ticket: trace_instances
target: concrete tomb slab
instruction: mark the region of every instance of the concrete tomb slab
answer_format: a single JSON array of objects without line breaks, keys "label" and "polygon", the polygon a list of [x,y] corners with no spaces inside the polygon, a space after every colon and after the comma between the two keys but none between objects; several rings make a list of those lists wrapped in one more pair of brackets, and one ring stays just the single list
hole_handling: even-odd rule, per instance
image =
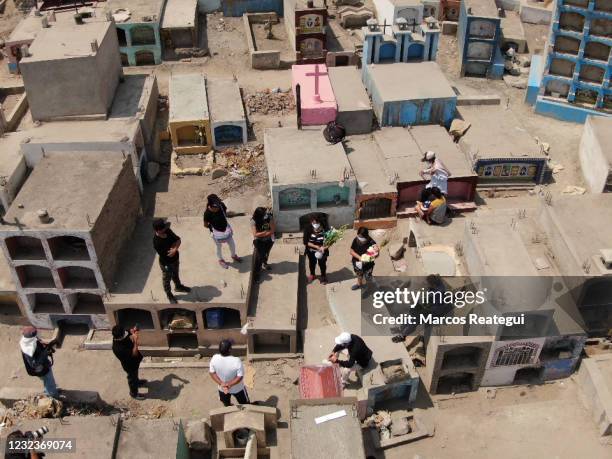
[{"label": "concrete tomb slab", "polygon": [[397,204],[397,188],[393,181],[393,177],[387,174],[381,162],[378,144],[369,136],[351,136],[344,142],[347,153],[347,157],[355,174],[358,184],[356,209],[355,227],[366,226],[370,228],[395,226],[396,221],[395,216]]},{"label": "concrete tomb slab", "polygon": [[207,84],[208,101],[211,117],[211,130],[214,148],[218,148],[224,144],[231,143],[247,143],[248,137],[246,118],[240,89],[237,82],[231,79],[208,79]]},{"label": "concrete tomb slab", "polygon": [[401,126],[425,124],[443,124],[448,127],[454,116],[457,97],[455,93],[437,63],[433,62],[409,63],[398,62],[389,64],[369,65],[364,69],[363,77],[365,86],[372,99],[372,104],[377,118],[381,126]]},{"label": "concrete tomb slab", "polygon": [[352,67],[331,67],[328,70],[332,88],[338,104],[338,112],[336,121],[345,127],[347,135],[364,134],[371,132],[372,128],[373,113],[368,95],[362,83],[359,70]]},{"label": "concrete tomb slab", "polygon": [[292,65],[292,86],[294,96],[297,100],[296,87],[299,83],[301,90],[301,112],[303,125],[324,125],[336,119],[338,107],[327,69],[325,64]]},{"label": "concrete tomb slab", "polygon": [[248,352],[250,357],[260,354],[270,354],[271,359],[277,354],[293,354],[297,352],[297,317],[298,301],[297,297],[299,270],[299,253],[295,245],[277,244],[271,252],[269,262],[273,267],[271,271],[258,273],[263,279],[253,288],[257,290],[257,308],[251,313],[255,316],[249,319],[248,336]]},{"label": "concrete tomb slab", "polygon": [[398,194],[398,211],[412,210],[415,202],[420,198],[420,193],[428,181],[423,179],[419,172],[425,168],[427,163],[422,161],[423,155],[430,150],[435,152],[437,157],[449,168],[451,175],[448,181],[448,198],[451,203],[463,203],[473,201],[475,195],[476,177],[465,154],[456,145],[443,127],[439,126],[415,126],[409,130],[397,127],[386,127],[374,133],[374,138],[379,148],[381,163],[387,175],[395,178]]},{"label": "concrete tomb slab", "polygon": [[527,186],[541,183],[546,178],[547,170],[547,159],[540,146],[522,126],[511,110],[506,110],[500,106],[463,106],[458,109],[459,116],[471,125],[459,142],[460,146],[470,158],[473,168],[478,175],[479,186],[498,186],[512,184],[518,186]]},{"label": "concrete tomb slab", "polygon": [[[149,353],[165,351],[198,353],[209,355],[214,354],[220,340],[226,338],[234,339],[236,351],[244,353],[247,338],[239,332],[247,320],[247,305],[250,294],[251,283],[252,243],[248,217],[238,217],[230,218],[238,253],[243,259],[241,263],[231,262],[229,269],[224,269],[216,262],[215,247],[209,232],[202,227],[202,219],[198,217],[181,217],[170,220],[171,228],[182,240],[181,261],[181,281],[193,290],[186,294],[177,294],[178,304],[170,304],[162,286],[162,273],[152,243],[153,236],[150,218],[140,221],[132,236],[131,243],[121,255],[121,263],[105,303],[111,322],[129,326],[139,323],[141,331],[141,343]],[[187,319],[190,327],[178,329],[171,325],[177,315]],[[227,247],[222,248],[227,253]]]},{"label": "concrete tomb slab", "polygon": [[[301,400],[291,400],[290,428],[291,432],[291,454],[293,459],[303,459],[315,457],[324,457],[332,451],[334,459],[365,459],[365,453],[355,398],[344,397],[346,398],[337,398]],[[317,423],[316,419],[339,412],[344,413],[339,417],[333,418],[324,422]]]},{"label": "concrete tomb slab", "polygon": [[169,91],[169,97],[170,111],[168,124],[173,148],[178,154],[194,154],[205,153],[211,150],[213,144],[205,76],[199,73],[175,74],[170,76]]},{"label": "concrete tomb slab", "polygon": [[198,43],[198,4],[197,0],[167,0],[164,10],[163,19],[161,25],[161,33],[169,41],[172,48],[188,48],[197,47]]},{"label": "concrete tomb slab", "polygon": [[330,225],[338,227],[353,222],[354,216],[356,181],[341,143],[333,145],[326,142],[320,130],[300,130],[293,128],[273,128],[265,130],[264,137],[265,158],[268,171],[274,213],[278,232],[299,231],[308,220],[308,215],[314,212],[326,214]]}]

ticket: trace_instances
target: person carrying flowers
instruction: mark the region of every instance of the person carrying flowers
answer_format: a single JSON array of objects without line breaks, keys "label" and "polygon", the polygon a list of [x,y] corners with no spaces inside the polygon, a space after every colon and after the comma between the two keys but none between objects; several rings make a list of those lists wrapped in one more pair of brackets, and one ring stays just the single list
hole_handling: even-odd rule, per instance
[{"label": "person carrying flowers", "polygon": [[357,283],[350,288],[353,290],[357,290],[363,287],[372,276],[375,263],[375,259],[378,255],[379,250],[377,244],[369,235],[368,229],[364,227],[359,227],[357,234],[352,243],[350,249],[351,260],[357,279]]},{"label": "person carrying flowers", "polygon": [[305,227],[303,234],[303,242],[305,246],[305,254],[308,258],[309,274],[307,278],[309,284],[316,278],[315,271],[318,263],[321,274],[320,279],[321,284],[327,284],[326,267],[327,269],[327,259],[329,255],[328,246],[325,245],[325,237],[327,229],[324,227],[320,217],[313,215],[310,219],[310,224]]}]

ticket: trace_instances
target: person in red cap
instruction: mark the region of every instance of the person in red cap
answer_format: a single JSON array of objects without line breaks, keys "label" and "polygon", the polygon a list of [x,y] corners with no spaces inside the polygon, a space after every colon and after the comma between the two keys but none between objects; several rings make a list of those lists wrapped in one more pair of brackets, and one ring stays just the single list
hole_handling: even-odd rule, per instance
[{"label": "person in red cap", "polygon": [[52,370],[53,360],[52,354],[53,352],[53,346],[40,340],[37,335],[37,328],[30,326],[22,328],[22,336],[20,340],[20,346],[26,370],[29,375],[39,377],[43,383],[45,395],[54,398],[58,398],[59,393]]}]

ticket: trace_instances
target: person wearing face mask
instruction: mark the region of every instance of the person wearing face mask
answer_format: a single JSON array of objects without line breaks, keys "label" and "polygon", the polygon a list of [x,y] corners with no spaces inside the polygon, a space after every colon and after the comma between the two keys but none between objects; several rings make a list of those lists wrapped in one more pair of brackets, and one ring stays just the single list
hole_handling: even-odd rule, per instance
[{"label": "person wearing face mask", "polygon": [[228,264],[224,259],[222,253],[222,245],[227,244],[229,248],[231,257],[235,262],[240,263],[242,260],[236,253],[235,243],[233,237],[233,230],[227,219],[227,207],[216,194],[211,194],[207,196],[207,207],[203,216],[203,226],[209,229],[216,246],[216,253],[219,265],[224,269],[228,269]]},{"label": "person wearing face mask", "polygon": [[357,232],[357,235],[354,239],[350,248],[350,253],[354,271],[357,277],[357,283],[350,288],[353,290],[359,289],[366,284],[367,279],[371,278],[374,266],[374,261],[362,261],[363,255],[366,255],[370,247],[376,246],[376,242],[370,237],[368,229],[364,227],[360,227]]},{"label": "person wearing face mask", "polygon": [[310,225],[307,225],[303,234],[303,242],[305,246],[305,253],[308,259],[309,268],[308,283],[312,282],[316,277],[315,272],[318,263],[321,272],[320,283],[327,284],[326,269],[326,264],[329,254],[329,250],[324,244],[326,229],[318,217],[314,216],[310,220]]}]

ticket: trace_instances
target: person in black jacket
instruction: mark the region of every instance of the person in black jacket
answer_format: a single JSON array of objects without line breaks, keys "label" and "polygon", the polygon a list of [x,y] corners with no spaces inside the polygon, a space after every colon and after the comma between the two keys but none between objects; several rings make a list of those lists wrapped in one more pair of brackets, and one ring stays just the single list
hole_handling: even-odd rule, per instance
[{"label": "person in black jacket", "polygon": [[371,278],[375,263],[372,261],[366,262],[362,260],[362,256],[367,252],[369,248],[376,245],[376,243],[369,235],[368,229],[364,227],[360,227],[350,247],[350,252],[352,265],[358,281],[350,288],[353,290],[357,290],[366,284],[367,280]]},{"label": "person in black jacket", "polygon": [[274,244],[275,222],[271,211],[265,207],[257,207],[254,212],[251,219],[250,224],[252,232],[254,238],[253,243],[255,250],[255,259],[254,270],[255,276],[258,276],[261,269],[266,271],[271,269],[268,260],[270,252]]},{"label": "person in black jacket", "polygon": [[[342,371],[341,375],[343,384],[347,384],[351,373],[357,372],[361,372],[368,367],[372,358],[372,352],[365,343],[363,339],[357,335],[344,332],[335,338],[335,346],[328,358],[329,362],[336,363],[340,366]],[[338,357],[340,352],[345,350],[348,352],[349,360],[339,360]]]},{"label": "person in black jacket", "polygon": [[52,343],[45,343],[38,338],[36,327],[28,326],[22,329],[22,337],[20,340],[20,346],[26,370],[29,375],[39,377],[43,383],[45,395],[58,399],[59,394],[52,370],[53,360],[52,353],[54,352]]},{"label": "person in black jacket", "polygon": [[179,248],[181,244],[181,240],[170,228],[170,224],[163,219],[159,218],[154,220],[153,225],[154,232],[153,243],[154,248],[158,254],[160,267],[162,271],[162,281],[164,290],[170,303],[175,304],[178,302],[171,289],[171,280],[174,282],[176,291],[188,293],[192,290],[181,283],[179,275]]},{"label": "person in black jacket", "polygon": [[112,330],[113,339],[112,350],[114,354],[120,362],[127,375],[128,384],[131,397],[137,400],[144,400],[144,396],[138,393],[138,388],[146,384],[148,380],[139,379],[138,375],[139,367],[143,357],[139,350],[139,330],[135,327],[127,332],[122,325],[115,325]]},{"label": "person in black jacket", "polygon": [[317,263],[321,271],[320,284],[327,284],[326,269],[326,263],[330,252],[324,243],[326,229],[318,216],[312,216],[310,220],[310,224],[305,227],[303,234],[303,242],[305,246],[305,254],[308,259],[309,270],[308,281],[310,284],[316,277],[315,272]]}]

